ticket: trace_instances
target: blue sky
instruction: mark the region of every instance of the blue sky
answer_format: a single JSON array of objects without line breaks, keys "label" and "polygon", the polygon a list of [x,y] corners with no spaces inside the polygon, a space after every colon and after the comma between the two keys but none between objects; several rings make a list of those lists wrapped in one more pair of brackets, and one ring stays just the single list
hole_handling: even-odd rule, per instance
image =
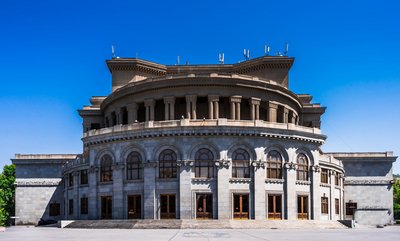
[{"label": "blue sky", "polygon": [[[264,44],[268,43],[273,53],[284,50],[285,41],[290,44],[289,55],[297,58],[290,74],[290,88],[297,93],[308,93],[314,95],[314,101],[328,107],[323,119],[322,130],[328,137],[323,151],[394,151],[395,155],[400,155],[400,46],[400,18],[398,1],[347,1],[152,1],[29,1],[1,0],[0,5],[0,78],[1,82],[0,99],[2,106],[0,117],[0,166],[10,163],[9,159],[16,153],[78,153],[82,151],[81,135],[81,120],[76,110],[89,103],[91,95],[107,95],[111,90],[111,79],[104,60],[111,58],[111,45],[115,44],[117,55],[124,57],[138,57],[165,64],[175,64],[177,56],[190,63],[218,63],[218,53],[224,52],[226,63],[234,63],[241,60],[244,47],[250,49],[251,57],[262,56]],[[400,173],[399,160],[395,165],[395,172]]]}]

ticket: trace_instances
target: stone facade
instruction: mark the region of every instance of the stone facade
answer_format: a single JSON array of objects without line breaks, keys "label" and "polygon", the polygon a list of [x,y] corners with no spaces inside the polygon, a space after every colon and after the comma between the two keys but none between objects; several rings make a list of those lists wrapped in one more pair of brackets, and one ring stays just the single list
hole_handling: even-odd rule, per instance
[{"label": "stone facade", "polygon": [[79,155],[18,155],[12,160],[17,166],[17,176],[16,213],[19,224],[34,223],[41,219],[162,219],[166,218],[189,219],[282,219],[293,220],[302,219],[325,220],[355,219],[361,223],[370,224],[375,223],[384,224],[392,222],[392,164],[397,158],[387,153],[324,153],[319,149],[327,137],[321,134],[321,116],[326,108],[312,102],[310,95],[296,94],[288,89],[288,72],[295,59],[286,57],[267,56],[231,65],[192,65],[166,66],[138,59],[114,59],[107,61],[112,77],[112,93],[108,96],[90,98],[91,106],[86,106],[79,112],[83,120],[83,153]]}]

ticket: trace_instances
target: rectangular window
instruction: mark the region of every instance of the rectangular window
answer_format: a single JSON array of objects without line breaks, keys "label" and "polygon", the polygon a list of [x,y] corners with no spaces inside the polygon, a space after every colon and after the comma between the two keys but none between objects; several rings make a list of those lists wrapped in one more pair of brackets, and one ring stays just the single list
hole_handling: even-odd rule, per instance
[{"label": "rectangular window", "polygon": [[335,202],[335,214],[339,215],[340,213],[339,209],[340,210],[339,198],[338,200],[336,197]]},{"label": "rectangular window", "polygon": [[68,186],[71,187],[73,186],[73,175],[74,174],[70,173],[68,175]]},{"label": "rectangular window", "polygon": [[339,175],[335,175],[335,185],[338,186],[339,186],[340,182],[339,184]]},{"label": "rectangular window", "polygon": [[235,161],[232,161],[232,177],[235,178],[250,178],[250,169],[248,161],[237,160],[233,160]]},{"label": "rectangular window", "polygon": [[90,130],[99,129],[101,128],[99,123],[91,123],[90,128]]},{"label": "rectangular window", "polygon": [[328,199],[327,197],[321,197],[321,213],[324,214],[328,214],[329,211],[327,210],[329,210]]},{"label": "rectangular window", "polygon": [[60,214],[60,204],[58,203],[52,203],[50,204],[49,205],[49,216],[59,216]]},{"label": "rectangular window", "polygon": [[85,170],[81,170],[80,173],[80,184],[83,185],[88,184],[88,171],[86,168]]},{"label": "rectangular window", "polygon": [[69,215],[72,215],[73,213],[74,207],[73,206],[74,202],[73,204],[73,199],[69,199],[69,206],[68,204],[69,210]]},{"label": "rectangular window", "polygon": [[346,215],[354,215],[354,213],[357,208],[357,203],[352,202],[348,202],[347,204],[346,202]]},{"label": "rectangular window", "polygon": [[88,214],[88,198],[86,197],[82,197],[80,200],[80,206],[81,206],[80,208],[81,214]]},{"label": "rectangular window", "polygon": [[329,183],[328,178],[328,170],[323,168],[321,170],[321,183]]}]

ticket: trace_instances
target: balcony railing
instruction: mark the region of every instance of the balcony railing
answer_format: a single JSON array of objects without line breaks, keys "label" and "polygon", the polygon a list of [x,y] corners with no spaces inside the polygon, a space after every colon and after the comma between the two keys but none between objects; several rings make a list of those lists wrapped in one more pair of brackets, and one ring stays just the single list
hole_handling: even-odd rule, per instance
[{"label": "balcony railing", "polygon": [[156,121],[150,121],[139,123],[135,123],[124,125],[117,125],[110,127],[99,129],[91,130],[84,133],[83,138],[87,137],[111,133],[131,131],[148,129],[153,128],[183,127],[199,127],[204,126],[208,127],[215,126],[242,127],[256,127],[276,129],[285,130],[290,130],[297,131],[314,134],[321,134],[321,130],[317,128],[313,128],[297,125],[290,123],[274,123],[261,120],[232,120],[221,118],[222,119],[213,120],[207,119],[201,120],[180,119],[182,120]]}]

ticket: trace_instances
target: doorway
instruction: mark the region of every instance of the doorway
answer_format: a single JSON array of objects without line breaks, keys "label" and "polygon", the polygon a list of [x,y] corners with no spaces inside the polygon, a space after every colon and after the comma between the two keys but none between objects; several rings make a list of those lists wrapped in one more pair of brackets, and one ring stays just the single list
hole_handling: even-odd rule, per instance
[{"label": "doorway", "polygon": [[112,196],[102,196],[101,199],[101,219],[112,219]]},{"label": "doorway", "polygon": [[128,200],[128,219],[141,219],[141,196],[139,195],[128,195],[127,202]]},{"label": "doorway", "polygon": [[212,219],[212,194],[200,194],[200,193],[196,195],[196,219]]},{"label": "doorway", "polygon": [[297,200],[298,218],[299,219],[308,219],[308,196],[298,196]]},{"label": "doorway", "polygon": [[236,219],[249,219],[249,194],[233,194],[233,218]]},{"label": "doorway", "polygon": [[176,219],[176,195],[174,194],[161,194],[160,197],[160,218],[163,219]]},{"label": "doorway", "polygon": [[281,195],[273,194],[269,194],[268,197],[268,219],[277,220],[283,219],[282,218],[282,200]]}]

